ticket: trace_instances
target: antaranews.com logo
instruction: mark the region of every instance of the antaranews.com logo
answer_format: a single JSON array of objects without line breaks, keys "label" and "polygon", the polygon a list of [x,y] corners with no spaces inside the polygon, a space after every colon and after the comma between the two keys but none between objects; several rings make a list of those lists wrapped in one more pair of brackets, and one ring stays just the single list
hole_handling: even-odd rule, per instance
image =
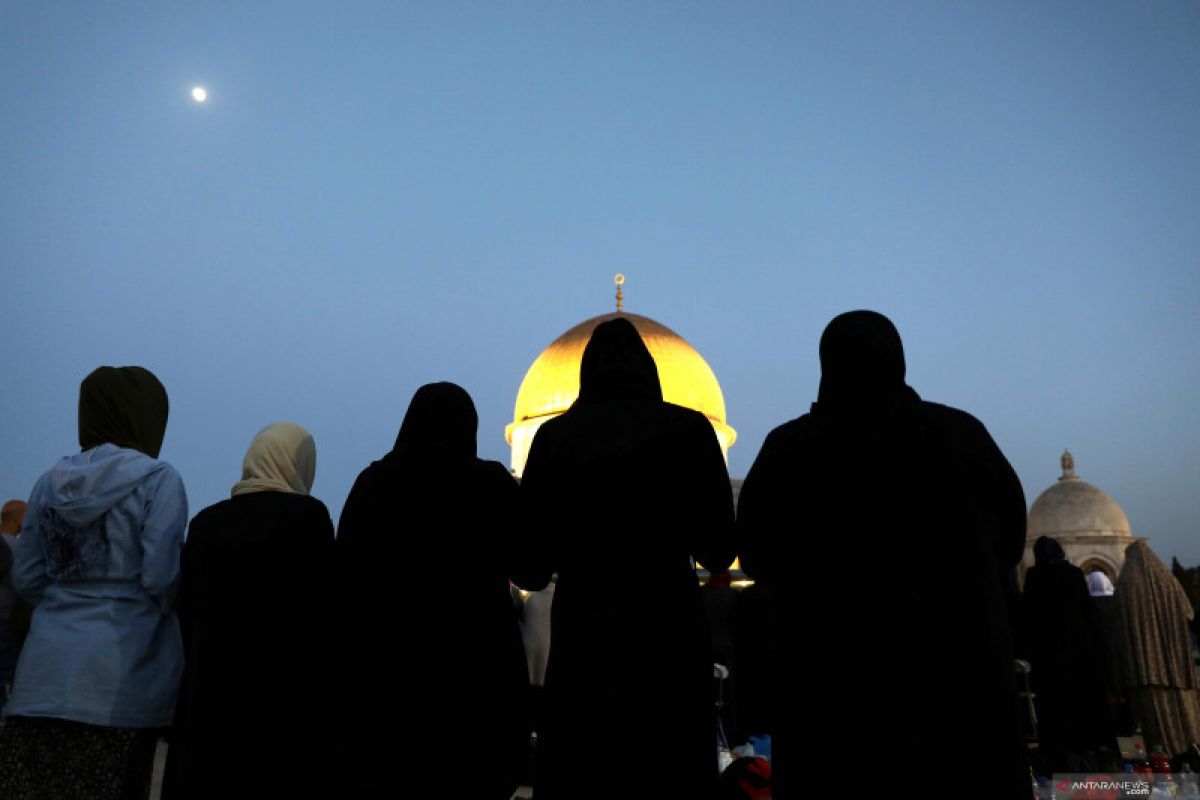
[{"label": "antaranews.com logo", "polygon": [[[1132,800],[1151,797],[1153,785],[1140,775],[1129,773],[1109,774],[1055,774],[1054,779],[1054,800]],[[1179,786],[1179,776],[1173,775],[1156,776],[1156,780],[1170,781]]]}]

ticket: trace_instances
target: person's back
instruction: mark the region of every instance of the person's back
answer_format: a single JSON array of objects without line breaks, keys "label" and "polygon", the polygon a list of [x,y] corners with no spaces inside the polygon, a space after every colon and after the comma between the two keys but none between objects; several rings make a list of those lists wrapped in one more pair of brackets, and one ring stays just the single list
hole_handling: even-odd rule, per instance
[{"label": "person's back", "polygon": [[1192,643],[1188,624],[1196,615],[1190,601],[1178,580],[1154,553],[1145,540],[1138,540],[1126,547],[1124,564],[1115,589],[1128,695],[1134,717],[1145,731],[1147,745],[1163,744],[1171,754],[1181,752],[1195,742],[1200,742],[1200,699],[1197,694],[1198,683],[1192,656]]},{"label": "person's back", "polygon": [[1112,755],[1118,751],[1109,713],[1105,685],[1106,662],[1099,629],[1100,620],[1092,603],[1082,571],[1068,561],[1062,548],[1053,538],[1041,536],[1034,545],[1035,563],[1026,573],[1022,601],[1021,635],[1017,643],[1017,655],[1031,664],[1030,679],[1038,714],[1039,759],[1046,767],[1047,772],[1079,772],[1084,765],[1096,769],[1105,757],[1098,752],[1104,747]]},{"label": "person's back", "polygon": [[[820,746],[841,746],[857,780],[911,780],[936,767],[935,796],[968,790],[971,797],[1026,798],[1030,789],[1020,744],[1009,632],[1001,577],[1020,557],[1024,536],[1024,500],[1017,478],[981,424],[967,413],[922,400],[904,384],[903,352],[898,335],[887,319],[867,311],[837,317],[821,338],[822,390],[812,412],[772,431],[746,479],[739,500],[742,564],[751,576],[766,581],[777,604],[781,661],[776,667],[775,796],[796,797],[800,761]],[[942,781],[949,770],[966,782]]]},{"label": "person's back", "polygon": [[1125,691],[1129,683],[1120,634],[1119,613],[1112,582],[1104,572],[1092,571],[1086,578],[1091,602],[1095,615],[1100,650],[1104,663],[1104,679],[1110,717],[1115,735],[1122,736],[1131,734],[1135,728]]},{"label": "person's back", "polygon": [[174,607],[187,506],[182,480],[170,465],[158,459],[168,416],[167,392],[154,375],[141,367],[100,367],[81,383],[78,421],[81,452],[60,459],[34,486],[14,562],[13,587],[34,606],[30,630],[18,663],[0,755],[0,796],[84,797],[135,796],[149,790],[157,730],[170,724],[182,665],[182,650]]},{"label": "person's back", "polygon": [[[633,326],[619,318],[597,327],[583,357],[580,398],[568,412],[542,426],[533,444],[522,485],[535,532],[535,572],[558,572],[547,683],[550,716],[545,737],[539,737],[538,797],[640,796],[671,788],[680,796],[697,796],[715,776],[715,719],[712,703],[712,658],[693,557],[718,570],[733,558],[729,535],[733,517],[730,486],[713,430],[701,414],[662,402],[656,368]],[[657,772],[631,787],[612,767],[612,753],[623,741],[650,739]],[[618,570],[633,573],[628,583],[613,580]]]},{"label": "person's back", "polygon": [[[455,796],[508,798],[516,787],[528,756],[527,669],[508,577],[516,548],[518,488],[502,464],[476,458],[477,415],[469,395],[455,384],[437,383],[421,387],[413,397],[392,451],[363,470],[356,481],[339,520],[337,549],[342,583],[342,626],[346,631],[343,678],[336,696],[345,713],[345,793],[364,796],[391,795],[414,763],[445,780]],[[414,762],[396,762],[397,752],[416,753]]]},{"label": "person's back", "polygon": [[308,495],[315,470],[315,445],[302,427],[282,422],[258,433],[244,462],[243,480],[234,486],[232,497],[204,509],[192,520],[182,558],[179,608],[186,662],[162,795],[167,798],[280,795],[328,790],[328,744],[316,733],[330,728],[333,645],[333,526],[324,503]]}]

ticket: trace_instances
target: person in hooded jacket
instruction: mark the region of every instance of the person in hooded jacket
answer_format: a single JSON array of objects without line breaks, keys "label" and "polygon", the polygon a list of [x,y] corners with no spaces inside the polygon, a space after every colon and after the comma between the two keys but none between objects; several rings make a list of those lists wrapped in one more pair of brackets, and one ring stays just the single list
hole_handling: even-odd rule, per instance
[{"label": "person in hooded jacket", "polygon": [[[632,322],[620,316],[596,327],[581,359],[579,397],[564,414],[545,423],[536,433],[522,480],[533,540],[524,572],[525,588],[537,589],[557,571],[549,662],[546,677],[547,717],[539,738],[534,794],[541,800],[605,797],[705,797],[714,789],[717,763],[712,652],[694,559],[713,571],[728,567],[733,558],[731,485],[714,431],[704,415],[663,401],[657,367]],[[633,777],[619,766],[636,751],[654,767]]]},{"label": "person in hooded jacket", "polygon": [[5,734],[0,743],[0,798],[50,798],[61,799],[148,798],[158,730],[171,724],[183,658],[175,601],[187,509],[183,483],[173,467],[158,459],[168,416],[167,393],[154,375],[141,367],[100,367],[82,381],[79,406],[80,453],[63,458],[34,485],[15,557],[12,580],[17,591],[34,605],[31,627],[17,666]]},{"label": "person in hooded jacket", "polygon": [[232,487],[231,498],[204,509],[192,520],[183,552],[178,608],[185,646],[185,667],[167,761],[163,798],[262,797],[320,795],[330,790],[328,744],[319,733],[329,729],[333,629],[331,568],[334,545],[333,526],[326,505],[309,495],[315,477],[316,451],[313,437],[302,426],[287,422],[269,425],[255,436],[243,461],[242,478]]},{"label": "person in hooded jacket", "polygon": [[437,781],[437,796],[508,800],[525,770],[529,730],[525,706],[528,678],[518,619],[508,581],[514,567],[519,496],[516,482],[501,464],[476,458],[477,413],[469,394],[456,384],[440,382],[423,386],[414,394],[392,450],[359,474],[340,516],[337,543],[342,579],[343,618],[348,636],[343,647],[342,705],[345,712],[342,763],[346,796],[401,796],[414,767]]},{"label": "person in hooded jacket", "polygon": [[803,797],[801,767],[808,755],[836,748],[841,762],[885,797],[896,793],[886,782],[920,779],[922,796],[1027,799],[1031,786],[1020,731],[1005,583],[1023,553],[1026,506],[1019,480],[983,425],[966,412],[922,400],[905,382],[905,359],[899,334],[886,316],[857,310],[832,319],[820,339],[820,393],[810,412],[771,431],[746,478],[739,499],[739,553],[745,573],[768,586],[773,597],[777,645],[771,677],[774,797]]}]

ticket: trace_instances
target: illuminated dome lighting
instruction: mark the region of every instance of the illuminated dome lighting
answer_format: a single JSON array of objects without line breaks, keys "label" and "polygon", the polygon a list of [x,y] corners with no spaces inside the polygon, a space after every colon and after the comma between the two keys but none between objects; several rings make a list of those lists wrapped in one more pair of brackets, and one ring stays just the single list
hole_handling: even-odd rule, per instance
[{"label": "illuminated dome lighting", "polygon": [[669,402],[699,411],[711,422],[725,457],[736,439],[736,431],[727,424],[725,404],[721,388],[711,368],[699,353],[679,335],[655,320],[639,315],[619,311],[594,317],[576,325],[554,340],[534,361],[521,384],[515,404],[513,422],[505,427],[505,439],[512,447],[511,471],[519,477],[523,472],[529,449],[537,430],[542,424],[566,411],[578,396],[580,368],[583,352],[594,330],[599,324],[620,317],[628,319],[639,332],[657,366],[664,399]]}]

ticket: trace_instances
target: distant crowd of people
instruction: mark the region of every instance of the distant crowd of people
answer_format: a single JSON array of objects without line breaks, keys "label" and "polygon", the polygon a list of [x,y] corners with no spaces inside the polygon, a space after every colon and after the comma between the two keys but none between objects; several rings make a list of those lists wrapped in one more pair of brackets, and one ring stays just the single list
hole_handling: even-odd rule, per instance
[{"label": "distant crowd of people", "polygon": [[[808,413],[771,431],[744,482],[736,511],[720,446],[704,415],[664,402],[656,366],[633,324],[620,317],[597,326],[581,360],[579,399],[537,431],[520,485],[501,464],[476,458],[478,417],[469,393],[450,382],[425,385],[414,394],[392,449],[357,476],[336,528],[324,503],[311,496],[317,453],[313,437],[297,423],[270,424],[252,440],[230,497],[189,517],[183,479],[159,454],[168,418],[167,392],[146,368],[101,366],[82,381],[79,402],[79,452],[62,458],[37,480],[27,502],[4,505],[0,563],[0,666],[7,701],[0,745],[0,798],[148,798],[156,742],[169,736],[162,797],[397,797],[419,784],[428,796],[507,799],[529,773],[530,731],[537,730],[533,780],[537,800],[767,796],[718,778],[718,727],[740,737],[770,734],[773,796],[900,796],[902,784],[934,773],[921,796],[1029,800],[1030,761],[1013,668],[1015,655],[1029,659],[1040,696],[1042,755],[1061,770],[1115,746],[1110,700],[1120,686],[1149,735],[1179,751],[1200,738],[1186,596],[1143,543],[1132,546],[1116,589],[1120,611],[1093,609],[1083,575],[1043,541],[1021,597],[1015,578],[1025,541],[1025,501],[1017,476],[983,425],[965,412],[923,400],[906,383],[902,341],[889,319],[859,310],[834,318],[820,339],[820,393]],[[732,667],[735,715],[719,726],[714,704],[714,659]],[[737,557],[754,586],[737,594],[725,572]],[[531,592],[522,632],[513,586]],[[1104,613],[1117,620],[1099,645]],[[696,564],[714,577],[702,592]]]}]

